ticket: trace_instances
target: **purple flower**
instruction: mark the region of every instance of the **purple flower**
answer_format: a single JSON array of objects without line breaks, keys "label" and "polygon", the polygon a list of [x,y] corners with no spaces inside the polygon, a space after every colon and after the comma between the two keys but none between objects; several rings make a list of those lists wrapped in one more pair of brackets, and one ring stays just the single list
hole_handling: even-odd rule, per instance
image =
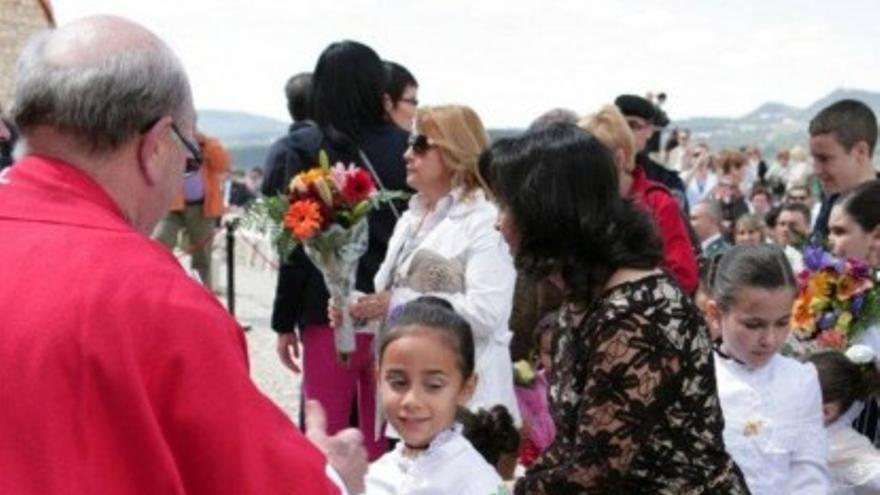
[{"label": "purple flower", "polygon": [[865,302],[865,297],[864,292],[855,297],[852,301],[850,310],[854,317],[858,317],[861,312]]},{"label": "purple flower", "polygon": [[816,246],[807,246],[804,251],[803,261],[805,266],[811,271],[815,272],[820,270],[826,266],[824,262],[828,254],[821,248]]},{"label": "purple flower", "polygon": [[834,312],[829,311],[822,314],[818,322],[818,325],[821,330],[826,330],[834,327],[838,317],[838,315]]}]

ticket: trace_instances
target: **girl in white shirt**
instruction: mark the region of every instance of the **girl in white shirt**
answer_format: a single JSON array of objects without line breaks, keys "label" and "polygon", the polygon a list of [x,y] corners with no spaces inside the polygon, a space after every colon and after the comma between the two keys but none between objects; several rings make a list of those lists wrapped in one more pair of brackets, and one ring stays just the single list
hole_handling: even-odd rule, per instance
[{"label": "girl in white shirt", "polygon": [[726,448],[742,471],[752,495],[798,495],[827,495],[830,481],[827,465],[827,440],[823,425],[821,393],[815,367],[778,354],[789,333],[791,309],[796,295],[796,281],[789,262],[777,246],[761,245],[757,246],[735,246],[722,257],[712,280],[711,299],[705,304],[709,322],[722,337],[716,350],[715,371],[725,423],[724,438]]},{"label": "girl in white shirt", "polygon": [[832,489],[830,493],[834,495],[848,495],[860,493],[880,493],[880,452],[873,446],[868,438],[853,429],[852,424],[862,407],[861,402],[880,392],[880,379],[873,350],[866,345],[854,345],[844,354],[835,351],[816,354],[807,359],[817,367],[823,398],[823,413],[830,444],[829,465],[832,477]]},{"label": "girl in white shirt", "polygon": [[370,466],[366,479],[366,495],[439,495],[452,494],[475,495],[502,495],[508,493],[499,475],[463,435],[461,426],[456,422],[457,413],[469,400],[476,386],[474,340],[468,323],[454,311],[449,303],[436,297],[422,297],[403,306],[393,318],[390,329],[381,337],[378,350],[378,375],[380,398],[385,415],[401,438],[397,446]]}]

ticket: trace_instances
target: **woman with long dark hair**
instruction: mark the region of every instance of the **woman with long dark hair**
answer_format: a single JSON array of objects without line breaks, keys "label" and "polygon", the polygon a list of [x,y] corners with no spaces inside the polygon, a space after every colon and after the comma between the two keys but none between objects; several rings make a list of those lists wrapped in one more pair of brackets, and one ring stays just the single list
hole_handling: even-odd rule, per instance
[{"label": "woman with long dark hair", "polygon": [[558,432],[553,442],[516,485],[516,494],[621,493],[681,494],[748,493],[741,473],[724,449],[722,417],[715,382],[711,348],[706,325],[693,303],[659,267],[663,249],[649,217],[619,195],[613,156],[595,137],[574,126],[561,124],[517,138],[500,140],[492,148],[492,162],[483,169],[499,206],[498,227],[511,248],[518,271],[537,280],[549,278],[561,288],[567,300],[562,309],[561,328],[553,340],[553,363],[550,379],[550,402]]},{"label": "woman with long dark hair", "polygon": [[[275,185],[275,189],[284,189],[295,174],[317,165],[318,150],[326,150],[331,162],[353,163],[370,171],[376,184],[389,190],[407,190],[404,157],[408,133],[387,120],[383,104],[387,83],[387,74],[379,56],[368,46],[351,40],[330,44],[320,56],[313,75],[311,91],[311,114],[316,125],[299,129],[286,137],[285,174]],[[377,458],[388,448],[385,442],[374,435],[375,401],[374,365],[371,353],[372,333],[357,333],[356,350],[347,367],[337,363],[334,347],[334,330],[328,323],[326,310],[329,297],[322,276],[299,248],[280,269],[271,325],[278,334],[277,349],[282,362],[296,373],[301,370],[296,361],[300,338],[303,346],[304,397],[320,401],[328,413],[328,432],[332,433],[348,426],[352,417],[357,416],[371,460]],[[358,267],[356,289],[366,293],[374,292],[372,280],[384,257],[397,217],[406,204],[398,203],[392,207],[384,206],[369,215],[369,246]]]}]

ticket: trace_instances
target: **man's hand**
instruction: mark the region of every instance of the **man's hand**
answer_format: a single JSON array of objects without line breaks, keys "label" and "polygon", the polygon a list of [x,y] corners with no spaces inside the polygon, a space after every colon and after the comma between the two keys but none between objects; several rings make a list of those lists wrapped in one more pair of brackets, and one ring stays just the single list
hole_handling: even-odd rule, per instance
[{"label": "man's hand", "polygon": [[331,437],[326,434],[326,415],[319,402],[309,399],[305,404],[305,412],[304,416],[306,437],[325,454],[329,463],[341,477],[350,493],[359,494],[365,491],[365,477],[368,466],[367,453],[363,443],[363,436],[359,430],[350,428],[341,431]]},{"label": "man's hand", "polygon": [[286,367],[295,373],[300,373],[301,369],[296,360],[300,359],[299,350],[299,341],[295,331],[289,331],[291,332],[279,333],[276,346],[279,357],[282,363]]}]

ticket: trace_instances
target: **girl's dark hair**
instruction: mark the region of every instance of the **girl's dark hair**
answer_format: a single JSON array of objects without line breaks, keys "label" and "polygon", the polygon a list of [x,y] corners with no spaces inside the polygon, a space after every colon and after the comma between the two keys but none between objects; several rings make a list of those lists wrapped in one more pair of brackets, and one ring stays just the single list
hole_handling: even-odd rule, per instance
[{"label": "girl's dark hair", "polygon": [[567,287],[566,299],[578,303],[587,303],[595,297],[613,273],[620,268],[654,269],[662,260],[662,245],[650,217],[619,195],[615,165],[611,153],[594,136],[574,125],[560,123],[514,138],[500,139],[491,148],[491,162],[480,167],[497,201],[511,213],[520,241],[515,257],[515,266],[522,273],[538,281],[555,272],[560,273]]},{"label": "girl's dark hair", "polygon": [[843,198],[840,203],[848,215],[854,219],[865,232],[871,232],[880,222],[880,180],[872,180],[859,186],[854,190]]},{"label": "girl's dark hair", "polygon": [[880,376],[873,362],[862,365],[854,363],[843,354],[837,351],[827,351],[811,355],[807,358],[808,362],[813,363],[817,370],[824,403],[840,402],[840,413],[847,411],[856,400],[865,400],[880,393]]},{"label": "girl's dark hair", "polygon": [[418,87],[418,83],[410,71],[403,66],[397,63],[385,60],[384,65],[386,72],[387,85],[385,92],[390,98],[394,105],[397,105],[403,95],[403,93],[408,86]]},{"label": "girl's dark hair", "polygon": [[458,419],[464,426],[464,435],[474,447],[486,460],[491,466],[496,466],[502,454],[517,454],[520,443],[520,435],[508,410],[503,405],[495,405],[490,410],[480,409],[475,413],[463,408],[458,410]]},{"label": "girl's dark hair", "polygon": [[382,125],[386,121],[382,99],[387,83],[385,68],[376,52],[366,45],[353,41],[343,41],[330,44],[320,55],[312,77],[311,96],[312,117],[330,140],[345,144],[356,144],[360,142],[366,130]]},{"label": "girl's dark hair", "polygon": [[714,299],[723,311],[729,310],[733,305],[739,289],[752,287],[772,290],[779,288],[797,288],[797,283],[790,264],[784,253],[779,247],[772,245],[747,246],[739,245],[731,248],[723,255],[718,263],[711,285],[711,293]]},{"label": "girl's dark hair", "polygon": [[392,316],[390,323],[390,329],[383,335],[379,344],[378,355],[378,361],[381,365],[384,352],[391,343],[400,338],[423,330],[415,327],[428,327],[442,336],[444,341],[448,342],[458,356],[458,365],[464,379],[470,378],[474,374],[475,360],[474,341],[471,328],[468,322],[456,312],[448,301],[437,297],[429,296],[423,296],[406,304]]}]

